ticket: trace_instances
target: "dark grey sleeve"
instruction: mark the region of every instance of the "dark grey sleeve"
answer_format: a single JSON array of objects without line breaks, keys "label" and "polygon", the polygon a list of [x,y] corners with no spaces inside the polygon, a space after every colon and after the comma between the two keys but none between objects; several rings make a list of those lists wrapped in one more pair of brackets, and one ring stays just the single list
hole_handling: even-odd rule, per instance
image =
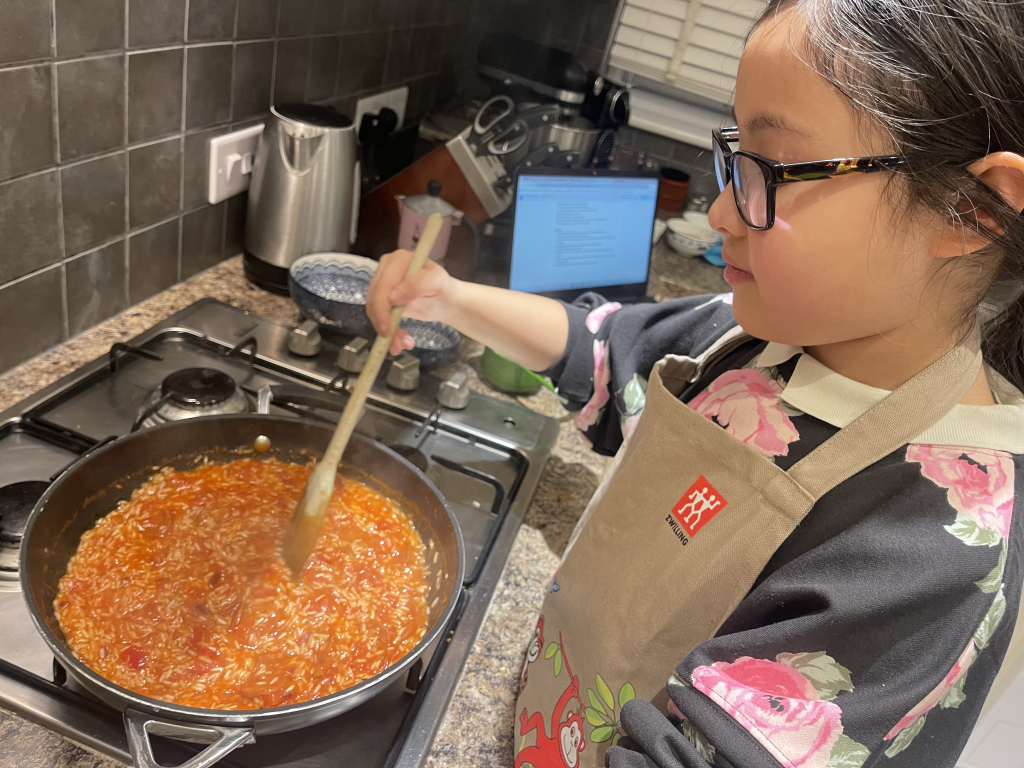
[{"label": "dark grey sleeve", "polygon": [[655,363],[667,354],[697,356],[736,324],[732,315],[731,294],[694,296],[656,304],[621,305],[606,302],[598,295],[590,293],[565,306],[569,322],[568,344],[562,358],[546,372],[557,385],[559,394],[569,410],[577,411],[576,426],[598,453],[613,455],[622,443],[622,424],[642,410],[647,379]]}]

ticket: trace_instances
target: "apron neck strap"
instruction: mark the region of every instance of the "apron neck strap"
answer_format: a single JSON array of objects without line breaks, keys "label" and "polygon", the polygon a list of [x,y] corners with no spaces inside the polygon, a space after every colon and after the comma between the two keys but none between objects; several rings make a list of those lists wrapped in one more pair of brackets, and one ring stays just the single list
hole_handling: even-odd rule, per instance
[{"label": "apron neck strap", "polygon": [[826,493],[850,477],[901,447],[935,424],[957,404],[971,388],[982,365],[980,332],[976,324],[969,337],[927,368],[896,389],[789,469],[787,473],[817,500]]}]

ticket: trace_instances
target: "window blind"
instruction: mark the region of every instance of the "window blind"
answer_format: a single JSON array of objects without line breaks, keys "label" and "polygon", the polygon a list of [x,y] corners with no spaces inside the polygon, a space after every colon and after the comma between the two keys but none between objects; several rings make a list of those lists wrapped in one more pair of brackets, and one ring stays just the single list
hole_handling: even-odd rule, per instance
[{"label": "window blind", "polygon": [[739,61],[747,32],[765,4],[764,0],[623,0],[619,21],[612,40],[608,61],[610,65],[723,104],[731,104]]}]

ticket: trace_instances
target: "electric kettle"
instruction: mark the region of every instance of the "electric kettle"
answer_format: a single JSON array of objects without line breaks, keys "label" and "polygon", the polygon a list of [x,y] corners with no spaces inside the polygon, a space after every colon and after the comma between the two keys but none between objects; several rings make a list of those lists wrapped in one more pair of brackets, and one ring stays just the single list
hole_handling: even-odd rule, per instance
[{"label": "electric kettle", "polygon": [[271,108],[271,116],[257,151],[248,201],[244,262],[246,277],[260,287],[286,296],[289,292],[288,269],[302,255],[320,252],[347,252],[356,239],[360,197],[360,177],[355,128],[349,118],[328,107],[305,104],[284,104]]}]

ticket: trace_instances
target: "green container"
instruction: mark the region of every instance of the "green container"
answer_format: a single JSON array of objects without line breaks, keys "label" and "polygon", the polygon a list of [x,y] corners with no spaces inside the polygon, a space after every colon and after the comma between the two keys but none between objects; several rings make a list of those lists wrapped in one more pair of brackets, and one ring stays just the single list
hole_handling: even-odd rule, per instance
[{"label": "green container", "polygon": [[488,347],[484,352],[481,362],[481,367],[486,381],[499,390],[511,394],[531,394],[537,391],[542,386],[554,389],[546,378],[517,364]]}]

